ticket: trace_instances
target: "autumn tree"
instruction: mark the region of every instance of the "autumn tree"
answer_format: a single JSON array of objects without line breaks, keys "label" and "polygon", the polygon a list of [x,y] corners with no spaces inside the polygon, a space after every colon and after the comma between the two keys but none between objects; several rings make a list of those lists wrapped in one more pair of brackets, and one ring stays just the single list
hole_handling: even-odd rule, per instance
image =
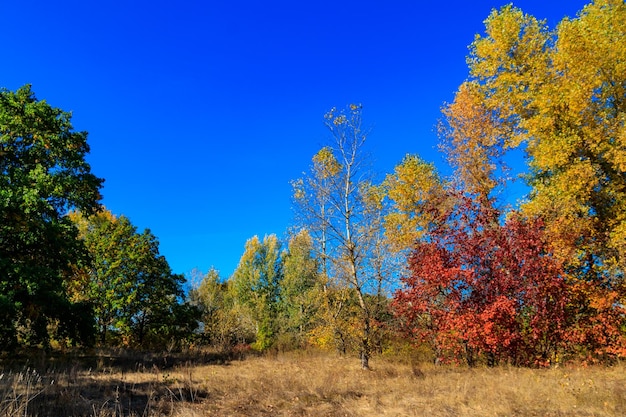
[{"label": "autumn tree", "polygon": [[626,30],[626,6],[622,0],[599,0],[587,5],[574,19],[564,19],[553,32],[544,23],[511,6],[493,12],[486,21],[486,31],[473,42],[469,59],[470,79],[461,86],[453,103],[444,109],[447,133],[458,172],[470,189],[479,194],[493,196],[492,191],[503,183],[492,174],[502,170],[499,163],[510,150],[519,149],[526,153],[529,170],[527,177],[531,192],[521,209],[528,218],[541,217],[545,222],[545,236],[555,256],[564,263],[568,276],[569,287],[576,293],[571,305],[572,334],[581,346],[587,346],[589,355],[626,355],[626,343],[622,330],[626,317],[623,307],[626,296],[624,283],[626,228],[626,99],[626,48],[622,47]]},{"label": "autumn tree", "polygon": [[[74,343],[87,342],[92,334],[92,316],[87,306],[71,302],[64,291],[63,278],[69,270],[69,265],[80,262],[84,253],[73,224],[65,215],[70,210],[75,208],[89,212],[97,208],[100,197],[99,190],[103,181],[92,174],[85,157],[88,152],[87,133],[73,131],[70,114],[37,99],[28,85],[14,91],[0,90],[0,345],[3,350],[11,350],[19,344],[35,346],[39,345],[48,346],[51,337],[67,338]],[[49,334],[52,328],[58,329],[56,335]]]},{"label": "autumn tree", "polygon": [[390,204],[390,210],[385,214],[384,222],[385,236],[397,253],[405,254],[412,249],[415,242],[425,236],[431,229],[441,211],[445,211],[446,207],[450,203],[446,189],[447,185],[443,178],[439,175],[434,165],[425,161],[416,155],[406,155],[400,164],[395,167],[393,173],[387,175],[383,185]]},{"label": "autumn tree", "polygon": [[[548,32],[542,23],[516,9],[508,7],[492,14],[486,22],[486,35],[477,38],[472,47],[470,72],[473,76],[472,85],[482,93],[484,104],[509,131],[506,146],[512,147],[524,145],[529,156],[531,197],[523,209],[528,213],[541,215],[546,219],[555,250],[573,266],[585,271],[583,275],[606,274],[623,270],[624,264],[618,248],[626,238],[621,232],[626,204],[624,175],[626,155],[624,148],[625,74],[623,66],[626,50],[621,47],[626,27],[626,7],[623,1],[597,1],[585,7],[576,18],[563,20],[555,32]],[[580,250],[596,259],[579,254]]]},{"label": "autumn tree", "polygon": [[[353,104],[343,111],[333,109],[325,115],[325,123],[332,137],[332,145],[321,149],[313,158],[313,165],[309,174],[293,183],[295,204],[301,225],[308,229],[315,241],[323,275],[327,278],[326,295],[327,317],[332,321],[327,323],[340,333],[342,328],[336,321],[348,303],[351,291],[356,299],[358,308],[358,317],[355,331],[359,340],[359,351],[363,368],[368,369],[372,346],[372,340],[375,309],[368,298],[368,294],[382,290],[382,281],[388,278],[384,270],[375,266],[380,253],[376,251],[376,245],[381,243],[380,212],[384,208],[380,201],[376,201],[372,171],[367,165],[363,147],[368,133],[362,125],[362,107]],[[332,286],[338,287],[339,292],[329,290]],[[345,294],[339,297],[330,297],[331,294]],[[346,294],[343,289],[350,289]]]},{"label": "autumn tree", "polygon": [[70,215],[80,231],[80,236],[89,252],[90,261],[85,267],[76,269],[67,284],[73,298],[93,304],[101,344],[118,343],[139,346],[163,346],[172,338],[177,338],[189,334],[195,326],[196,318],[192,308],[181,303],[184,276],[173,274],[164,256],[160,255],[157,238],[147,229],[140,233],[127,217],[113,215],[108,209],[90,216],[75,212]]},{"label": "autumn tree", "polygon": [[445,213],[426,238],[418,241],[409,261],[410,274],[403,279],[404,287],[395,294],[395,307],[403,321],[405,332],[417,342],[430,344],[440,360],[465,360],[471,366],[481,359],[492,365],[503,361],[519,365],[547,365],[556,359],[556,355],[563,346],[566,327],[566,313],[567,293],[563,270],[557,260],[553,258],[544,242],[541,222],[524,220],[520,215],[513,215],[500,225],[498,212],[475,199],[457,194],[455,207]]},{"label": "autumn tree", "polygon": [[313,156],[310,175],[292,182],[296,212],[296,222],[309,231],[314,243],[313,248],[320,263],[320,277],[323,289],[322,308],[319,312],[319,321],[312,335],[315,346],[326,347],[333,344],[340,353],[345,353],[347,349],[347,332],[346,319],[349,315],[346,307],[348,295],[344,288],[337,287],[330,279],[330,241],[329,220],[333,211],[330,191],[342,167],[333,154],[332,148],[324,147]]},{"label": "autumn tree", "polygon": [[444,118],[439,125],[440,147],[446,156],[448,162],[454,170],[454,186],[466,193],[474,196],[484,204],[489,205],[497,204],[502,192],[514,179],[509,176],[510,169],[504,161],[509,133],[507,125],[498,120],[497,113],[492,112],[484,102],[483,97],[474,84],[464,83],[457,92],[454,101],[446,106],[442,111]]}]

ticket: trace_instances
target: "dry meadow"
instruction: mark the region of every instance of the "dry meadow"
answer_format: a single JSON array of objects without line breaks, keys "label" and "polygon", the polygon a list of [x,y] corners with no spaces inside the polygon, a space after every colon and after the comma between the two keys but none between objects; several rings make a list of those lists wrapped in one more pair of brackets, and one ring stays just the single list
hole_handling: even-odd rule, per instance
[{"label": "dry meadow", "polygon": [[506,367],[472,369],[424,364],[418,365],[396,358],[373,358],[371,371],[360,370],[358,359],[319,353],[290,353],[270,356],[252,356],[226,359],[217,355],[204,354],[184,357],[171,355],[97,355],[91,358],[22,360],[18,362],[3,359],[0,375],[0,416],[179,416],[462,416],[626,416],[626,375],[624,366],[602,367],[563,366],[551,369],[529,369]]}]

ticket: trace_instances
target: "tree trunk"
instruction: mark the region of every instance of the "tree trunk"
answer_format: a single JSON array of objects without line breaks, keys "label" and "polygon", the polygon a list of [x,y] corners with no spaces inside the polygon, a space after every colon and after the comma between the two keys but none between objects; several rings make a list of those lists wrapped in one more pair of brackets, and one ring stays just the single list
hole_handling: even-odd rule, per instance
[{"label": "tree trunk", "polygon": [[369,355],[365,349],[361,352],[361,368],[364,370],[370,370],[369,363]]},{"label": "tree trunk", "polygon": [[361,368],[364,370],[370,370],[369,361],[371,350],[371,332],[369,312],[365,308],[363,312],[365,315],[363,322],[364,327],[363,330],[362,346],[361,359]]}]

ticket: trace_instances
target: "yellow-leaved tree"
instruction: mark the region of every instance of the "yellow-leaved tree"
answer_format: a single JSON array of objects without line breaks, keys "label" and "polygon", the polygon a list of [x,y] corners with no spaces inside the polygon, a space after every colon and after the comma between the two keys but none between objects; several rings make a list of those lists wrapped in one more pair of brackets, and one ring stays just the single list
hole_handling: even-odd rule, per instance
[{"label": "yellow-leaved tree", "polygon": [[444,191],[445,184],[432,163],[426,162],[416,155],[406,155],[402,162],[394,168],[394,172],[385,178],[384,187],[393,208],[385,215],[385,235],[396,252],[402,253],[413,248],[416,241],[426,233],[441,211],[445,209],[447,197]]},{"label": "yellow-leaved tree", "polygon": [[315,154],[310,172],[293,182],[294,201],[300,226],[308,230],[311,235],[316,253],[321,262],[320,269],[323,284],[323,300],[319,316],[323,324],[313,332],[320,345],[327,345],[331,339],[342,352],[348,349],[351,343],[360,354],[362,368],[369,369],[369,357],[381,344],[379,326],[384,307],[388,280],[392,274],[389,265],[387,240],[383,239],[384,190],[373,183],[373,172],[367,165],[363,147],[368,133],[362,124],[362,109],[360,105],[352,104],[344,110],[333,109],[325,115],[325,123],[332,137],[332,143]]},{"label": "yellow-leaved tree", "polygon": [[520,210],[529,218],[542,218],[546,226],[545,234],[554,256],[566,266],[572,295],[570,311],[572,342],[591,357],[626,355],[626,345],[623,331],[626,296],[624,277],[626,265],[626,6],[622,0],[598,0],[586,6],[576,17],[563,19],[555,30],[550,30],[545,23],[509,5],[492,12],[486,21],[486,33],[473,41],[468,62],[471,76],[460,88],[454,101],[444,109],[444,131],[447,138],[448,152],[467,191],[475,195],[493,199],[495,187],[502,184],[502,157],[512,149],[522,150],[527,157],[530,192]]}]

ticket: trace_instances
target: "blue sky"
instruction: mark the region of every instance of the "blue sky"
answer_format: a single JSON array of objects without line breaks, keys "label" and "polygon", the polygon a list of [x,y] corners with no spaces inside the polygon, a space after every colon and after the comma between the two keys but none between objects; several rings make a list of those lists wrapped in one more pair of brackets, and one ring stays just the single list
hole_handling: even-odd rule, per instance
[{"label": "blue sky", "polygon": [[[292,223],[290,182],[309,168],[312,155],[329,141],[322,117],[328,109],[361,102],[366,124],[372,127],[368,148],[380,175],[391,171],[406,153],[417,153],[444,169],[434,130],[443,102],[452,100],[455,89],[467,77],[466,54],[475,34],[483,32],[488,13],[510,1],[276,1],[144,0],[80,1],[0,0],[2,55],[0,86],[13,90],[29,82],[38,98],[72,113],[75,130],[88,130],[91,153],[88,158],[94,173],[105,179],[103,203],[116,214],[126,215],[139,229],[150,228],[160,241],[160,249],[176,273],[187,273],[196,268],[206,272],[213,265],[226,278],[234,271],[248,237],[275,233],[281,238]],[[565,15],[574,17],[587,1],[519,0],[512,3],[554,27]]]}]

